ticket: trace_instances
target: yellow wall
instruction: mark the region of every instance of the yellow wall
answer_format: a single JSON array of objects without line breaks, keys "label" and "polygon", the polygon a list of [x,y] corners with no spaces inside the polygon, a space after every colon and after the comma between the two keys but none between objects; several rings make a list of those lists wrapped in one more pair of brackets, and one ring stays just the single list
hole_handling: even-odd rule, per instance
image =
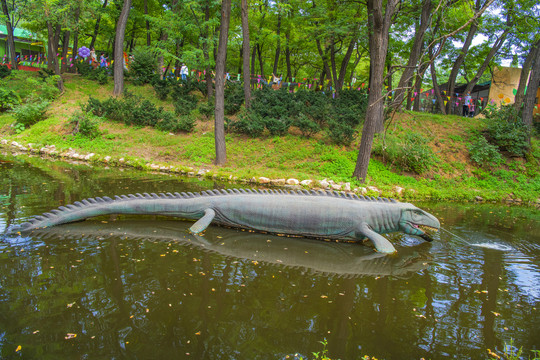
[{"label": "yellow wall", "polygon": [[[515,97],[513,91],[518,88],[521,72],[521,68],[501,67],[496,67],[494,70],[488,98],[488,103],[491,104],[493,103],[498,105],[503,104],[510,104],[514,103]],[[534,114],[540,113],[540,87],[537,91],[537,108],[534,110]]]}]

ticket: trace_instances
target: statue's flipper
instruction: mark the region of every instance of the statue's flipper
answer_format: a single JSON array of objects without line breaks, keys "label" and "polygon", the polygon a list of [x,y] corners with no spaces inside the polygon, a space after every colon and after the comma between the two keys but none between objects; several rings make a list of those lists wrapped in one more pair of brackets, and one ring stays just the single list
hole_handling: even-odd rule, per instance
[{"label": "statue's flipper", "polygon": [[374,245],[377,251],[383,253],[388,254],[392,254],[397,252],[394,246],[385,238],[381,235],[370,229],[368,225],[364,225],[358,230],[359,234],[369,238]]},{"label": "statue's flipper", "polygon": [[215,212],[213,209],[209,208],[205,210],[205,213],[202,218],[201,218],[190,227],[190,231],[195,234],[198,234],[206,229],[210,224],[214,218],[215,216]]}]

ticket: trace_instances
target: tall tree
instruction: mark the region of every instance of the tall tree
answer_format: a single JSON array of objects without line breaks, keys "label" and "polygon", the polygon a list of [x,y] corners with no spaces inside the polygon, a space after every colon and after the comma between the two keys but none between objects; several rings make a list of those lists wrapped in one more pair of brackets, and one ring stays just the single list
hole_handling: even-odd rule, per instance
[{"label": "tall tree", "polygon": [[231,8],[231,0],[222,0],[221,15],[221,21],[219,38],[219,42],[216,61],[216,67],[215,88],[216,92],[215,101],[215,146],[216,154],[215,165],[221,165],[225,164],[227,160],[226,153],[226,149],[224,125],[224,87],[227,50],[228,37]]},{"label": "tall tree", "polygon": [[372,148],[374,136],[376,132],[382,131],[383,122],[384,98],[382,94],[383,90],[385,60],[387,55],[388,45],[388,35],[399,0],[388,0],[386,4],[386,8],[383,7],[383,0],[367,0],[368,23],[370,58],[370,86],[366,116],[362,133],[360,148],[353,176],[362,181],[366,179]]},{"label": "tall tree", "polygon": [[[90,44],[90,49],[94,48],[98,33],[99,33],[101,19],[102,17],[101,11],[97,16],[96,23],[95,22],[94,30]],[[103,10],[107,7],[108,1],[109,0],[104,0],[101,10]]]},{"label": "tall tree", "polygon": [[10,58],[12,69],[18,69],[18,64],[17,64],[14,40],[13,29],[10,16],[9,11],[6,0],[1,0],[2,4],[2,10],[5,17],[5,21],[7,30],[7,41]]},{"label": "tall tree", "polygon": [[251,80],[249,58],[250,48],[250,44],[248,14],[248,5],[247,0],[241,0],[241,20],[242,24],[243,44],[243,69],[244,89],[245,107],[248,108],[250,107],[251,95],[251,89],[250,84]]},{"label": "tall tree", "polygon": [[536,50],[534,59],[532,61],[532,66],[531,68],[528,86],[527,85],[528,90],[525,95],[523,109],[523,122],[527,127],[529,131],[529,143],[530,141],[530,134],[532,133],[533,119],[533,111],[535,106],[535,102],[538,87],[540,83],[540,50]]},{"label": "tall tree", "polygon": [[121,95],[124,89],[124,85],[123,48],[124,43],[125,31],[130,10],[131,6],[131,0],[124,0],[124,2],[120,16],[117,23],[114,50],[114,84],[113,95],[117,96]]}]

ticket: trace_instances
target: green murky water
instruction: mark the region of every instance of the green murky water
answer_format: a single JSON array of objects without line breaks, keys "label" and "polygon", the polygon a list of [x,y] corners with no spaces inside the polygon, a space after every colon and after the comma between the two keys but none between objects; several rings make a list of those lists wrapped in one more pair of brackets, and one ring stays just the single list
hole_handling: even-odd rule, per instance
[{"label": "green murky water", "polygon": [[[0,236],[0,358],[81,359],[282,359],[296,355],[313,358],[312,353],[323,350],[320,341],[327,338],[330,357],[355,360],[366,354],[387,359],[487,358],[486,349],[499,350],[512,339],[527,351],[540,348],[540,216],[538,210],[494,205],[430,204],[419,204],[440,218],[444,230],[432,244],[399,233],[391,237],[399,253],[394,257],[377,256],[368,246],[289,238],[211,227],[202,239],[188,235],[189,222],[152,217],[102,218],[53,228],[27,236]],[[106,169],[0,156],[0,232],[39,213],[89,197],[146,192],[176,192],[232,187],[228,184],[141,173],[133,170]]]}]

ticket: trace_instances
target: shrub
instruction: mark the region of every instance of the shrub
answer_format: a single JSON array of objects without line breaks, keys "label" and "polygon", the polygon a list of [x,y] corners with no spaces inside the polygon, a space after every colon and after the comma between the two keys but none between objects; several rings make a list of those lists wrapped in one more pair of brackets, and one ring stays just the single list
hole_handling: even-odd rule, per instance
[{"label": "shrub", "polygon": [[334,120],[330,120],[328,124],[327,134],[333,143],[340,145],[349,145],[355,140],[357,135],[356,133],[356,129],[348,124],[343,122],[338,122]]},{"label": "shrub", "polygon": [[273,118],[275,117],[268,117],[264,119],[264,124],[267,129],[272,136],[282,136],[286,134],[291,125],[292,121],[287,117]]},{"label": "shrub", "polygon": [[153,87],[159,100],[166,100],[169,93],[170,93],[171,89],[169,85],[169,81],[165,79],[162,80],[156,77],[152,82]]},{"label": "shrub", "polygon": [[502,161],[502,157],[498,150],[497,146],[491,144],[486,140],[484,136],[480,136],[468,146],[469,153],[471,160],[481,166],[491,165],[498,164]]},{"label": "shrub", "polygon": [[174,133],[182,131],[185,132],[190,132],[194,130],[195,124],[195,120],[191,117],[185,116],[178,118],[174,117],[172,113],[167,113],[167,116],[164,116],[163,120],[156,125],[156,128],[160,130]]},{"label": "shrub", "polygon": [[264,122],[261,116],[253,112],[246,112],[240,114],[238,120],[234,121],[230,121],[227,127],[232,131],[237,133],[244,134],[248,135],[252,137],[257,137],[261,136],[265,128]]},{"label": "shrub", "polygon": [[12,109],[14,106],[19,104],[20,103],[20,99],[19,97],[14,91],[6,89],[2,87],[1,89],[0,87],[0,112],[1,112]]},{"label": "shrub", "polygon": [[88,113],[81,112],[77,112],[72,115],[70,119],[70,123],[74,125],[73,135],[79,134],[90,139],[93,139],[97,137],[101,134],[99,130],[99,122],[92,116]]},{"label": "shrub", "polygon": [[436,156],[428,145],[428,139],[418,133],[411,132],[406,134],[404,138],[388,135],[386,138],[386,143],[384,147],[381,143],[376,143],[373,149],[373,153],[382,156],[388,161],[395,165],[399,168],[406,171],[412,171],[418,174],[422,174],[435,164]]},{"label": "shrub", "polygon": [[55,75],[55,74],[54,70],[44,69],[40,69],[38,72],[38,76],[39,76],[41,80],[45,81],[49,78]]},{"label": "shrub", "polygon": [[179,97],[175,99],[173,104],[175,109],[175,113],[178,115],[187,115],[193,110],[197,107],[197,98],[193,95],[188,94],[181,97]]},{"label": "shrub", "polygon": [[302,113],[298,117],[298,118],[294,120],[293,125],[294,125],[299,128],[299,129],[304,137],[308,137],[308,138],[314,135],[320,131],[321,129],[320,125],[316,122],[310,119],[309,117]]},{"label": "shrub", "polygon": [[200,103],[198,107],[198,110],[201,115],[206,119],[208,119],[214,114],[215,106],[213,99],[209,102],[204,101]]},{"label": "shrub", "polygon": [[16,122],[25,125],[26,128],[46,118],[46,112],[48,107],[50,103],[48,101],[40,100],[31,100],[27,103],[23,104],[16,107],[12,110],[13,115],[16,120]]},{"label": "shrub", "polygon": [[237,83],[227,82],[226,85],[224,95],[224,113],[227,115],[233,115],[237,113],[240,109],[244,101],[244,92],[242,83]]},{"label": "shrub", "polygon": [[151,82],[155,75],[157,69],[157,65],[155,55],[153,51],[149,48],[144,48],[144,47],[134,51],[133,59],[130,63],[130,67],[129,74],[132,80],[135,85],[143,85]]},{"label": "shrub", "polygon": [[11,69],[6,65],[1,65],[0,63],[0,79],[2,79],[10,75],[11,73]]},{"label": "shrub", "polygon": [[525,125],[521,122],[521,115],[519,111],[516,111],[512,105],[497,107],[488,107],[485,112],[487,128],[486,131],[487,139],[491,144],[495,145],[502,151],[506,151],[512,155],[523,157],[529,149],[528,134],[528,130]]}]

